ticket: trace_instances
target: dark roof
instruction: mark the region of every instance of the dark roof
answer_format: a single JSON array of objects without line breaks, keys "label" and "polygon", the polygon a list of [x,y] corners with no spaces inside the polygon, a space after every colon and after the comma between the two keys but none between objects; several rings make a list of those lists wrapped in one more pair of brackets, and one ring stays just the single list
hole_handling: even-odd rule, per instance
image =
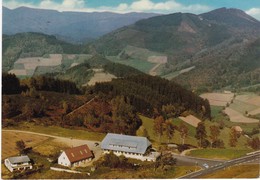
[{"label": "dark roof", "polygon": [[126,135],[116,134],[108,133],[101,143],[101,148],[104,149],[118,151],[128,152],[135,153],[139,153],[144,154],[149,146],[151,145],[150,141],[145,137],[132,136]]},{"label": "dark roof", "polygon": [[19,156],[15,157],[10,157],[8,158],[11,163],[14,164],[19,163],[23,163],[30,162],[30,160],[28,156]]},{"label": "dark roof", "polygon": [[92,153],[87,145],[83,145],[75,147],[74,147],[66,150],[64,151],[68,158],[71,163],[72,163],[83,160],[90,158],[94,157],[93,156],[93,153]]}]

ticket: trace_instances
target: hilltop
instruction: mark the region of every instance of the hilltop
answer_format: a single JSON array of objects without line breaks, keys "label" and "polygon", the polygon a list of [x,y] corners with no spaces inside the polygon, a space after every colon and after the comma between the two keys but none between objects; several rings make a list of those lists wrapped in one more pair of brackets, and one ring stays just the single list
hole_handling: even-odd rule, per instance
[{"label": "hilltop", "polygon": [[24,7],[20,7],[12,10],[5,7],[3,7],[3,33],[5,34],[12,35],[17,33],[30,32],[35,32],[42,33],[55,36],[59,39],[64,40],[68,42],[80,43],[84,43],[95,39],[118,28],[131,24],[141,19],[149,18],[158,14],[150,13],[132,13],[120,14],[108,12],[95,12],[91,13],[83,12],[60,12],[53,10],[36,9],[32,8]]},{"label": "hilltop", "polygon": [[[243,72],[242,79],[249,79],[249,74],[258,72],[257,67],[259,61],[256,50],[258,47],[257,43],[260,33],[260,22],[238,9],[231,9],[221,8],[210,12],[198,15],[187,13],[177,13],[166,15],[162,15],[139,21],[132,25],[121,28],[102,37],[88,46],[88,48],[94,48],[99,53],[109,56],[117,57],[122,63],[133,59],[143,61],[148,61],[149,57],[145,59],[140,55],[138,59],[138,51],[147,52],[154,52],[149,56],[155,56],[159,53],[167,57],[167,63],[160,66],[157,75],[181,82],[187,81],[186,86],[193,89],[201,89],[203,84],[209,88],[217,89],[234,84],[229,83],[233,81],[237,74]],[[220,72],[216,73],[215,67],[223,65],[224,62],[231,65],[226,68],[224,75],[230,77],[226,82],[215,86],[215,81],[209,81],[208,78],[213,79],[217,79]],[[256,84],[260,82],[260,80],[254,78],[249,80],[252,83],[241,83],[237,80],[238,86],[245,86]],[[192,73],[195,69],[199,73],[200,79],[196,78]],[[129,52],[129,47],[135,48],[135,53]],[[240,71],[233,72],[237,67]],[[184,73],[186,76],[177,76]],[[246,62],[247,66],[243,66]]]}]

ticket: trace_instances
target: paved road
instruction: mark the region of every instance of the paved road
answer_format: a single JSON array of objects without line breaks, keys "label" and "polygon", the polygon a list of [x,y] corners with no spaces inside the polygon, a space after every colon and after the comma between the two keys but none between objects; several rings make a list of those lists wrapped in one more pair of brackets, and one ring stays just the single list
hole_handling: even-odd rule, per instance
[{"label": "paved road", "polygon": [[212,173],[215,171],[227,168],[228,167],[238,164],[249,163],[255,163],[259,164],[260,162],[260,152],[257,152],[257,153],[249,155],[239,158],[236,159],[223,162],[221,162],[212,166],[209,166],[209,168],[206,168],[202,170],[180,177],[181,179],[198,178],[201,176]]},{"label": "paved road", "polygon": [[223,160],[215,160],[202,158],[198,158],[187,156],[179,155],[175,154],[173,155],[177,160],[177,165],[186,166],[199,166],[203,168],[204,168],[203,164],[205,164],[205,163],[209,165],[210,166],[215,166],[217,164],[222,163],[225,161]]}]

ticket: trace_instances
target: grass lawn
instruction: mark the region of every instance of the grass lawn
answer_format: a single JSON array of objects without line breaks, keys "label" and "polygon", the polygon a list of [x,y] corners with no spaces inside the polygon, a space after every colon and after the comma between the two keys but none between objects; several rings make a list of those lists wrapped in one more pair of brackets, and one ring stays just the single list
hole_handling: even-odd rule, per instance
[{"label": "grass lawn", "polygon": [[217,178],[259,178],[259,168],[260,168],[258,164],[253,165],[249,164],[251,165],[245,165],[233,166],[228,168],[224,170],[218,171],[211,174],[206,175],[199,178],[212,178],[210,179]]},{"label": "grass lawn", "polygon": [[6,128],[4,129],[15,129],[19,130],[30,131],[34,132],[47,134],[57,136],[73,138],[78,139],[100,141],[102,141],[106,134],[94,132],[92,132],[85,130],[81,130],[69,129],[56,126],[46,126],[35,125],[31,123],[25,122],[23,123],[21,123],[17,126]]},{"label": "grass lawn", "polygon": [[54,138],[50,138],[49,140],[44,141],[38,145],[33,148],[33,150],[41,155],[45,156],[49,156],[55,154],[59,154],[61,149],[65,149],[70,148],[69,146],[63,143],[57,142],[54,141]]},{"label": "grass lawn", "polygon": [[174,125],[178,126],[182,123],[186,125],[188,128],[188,135],[194,137],[196,133],[196,128],[185,122],[178,118],[174,118],[172,121]]},{"label": "grass lawn", "polygon": [[187,166],[176,166],[170,168],[166,171],[165,171],[160,168],[159,168],[156,170],[155,171],[153,167],[148,168],[148,167],[141,168],[136,170],[126,169],[123,170],[124,173],[123,174],[121,169],[103,169],[102,171],[98,171],[93,174],[94,175],[89,177],[91,178],[112,179],[118,179],[116,178],[123,179],[139,179],[158,178],[162,179],[167,178],[167,179],[172,178],[177,178],[182,176],[186,174],[186,172],[190,170],[194,171],[195,169],[195,167]]},{"label": "grass lawn", "polygon": [[187,155],[195,157],[207,158],[212,159],[219,159],[228,160],[238,158],[242,156],[246,155],[246,153],[253,151],[251,150],[245,150],[247,149],[242,150],[234,148],[235,149],[198,149],[190,151]]},{"label": "grass lawn", "polygon": [[[164,134],[161,138],[161,142],[159,142],[159,139],[157,135],[155,134],[154,133],[153,128],[154,122],[153,124],[153,119],[140,115],[139,116],[143,123],[143,125],[146,129],[149,135],[151,141],[154,142],[155,147],[161,143],[168,143],[168,140],[166,136]],[[192,135],[190,135],[185,139],[185,143],[197,146],[197,141],[192,134],[195,132],[192,130],[188,133]],[[169,141],[171,142],[169,143],[179,143],[183,142],[181,140],[180,133],[176,130],[175,130],[173,139]],[[177,119],[176,123],[177,125],[179,121]],[[175,120],[176,119],[172,120],[175,121]],[[192,129],[193,129],[194,128],[189,128]]]},{"label": "grass lawn", "polygon": [[13,173],[12,173],[8,170],[4,164],[3,162],[1,165],[1,179],[12,179],[13,177]]}]

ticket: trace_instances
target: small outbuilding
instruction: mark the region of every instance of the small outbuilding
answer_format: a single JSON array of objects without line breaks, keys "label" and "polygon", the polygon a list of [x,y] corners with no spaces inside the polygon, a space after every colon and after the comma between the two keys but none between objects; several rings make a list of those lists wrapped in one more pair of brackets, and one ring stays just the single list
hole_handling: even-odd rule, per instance
[{"label": "small outbuilding", "polygon": [[237,133],[242,134],[243,130],[240,126],[233,126],[232,129],[234,129]]},{"label": "small outbuilding", "polygon": [[58,164],[62,165],[63,166],[72,167],[76,167],[84,165],[87,162],[91,161],[94,157],[93,153],[92,152],[87,145],[82,145],[80,146],[74,147],[66,150],[62,152],[58,159]]},{"label": "small outbuilding", "polygon": [[32,166],[30,158],[27,156],[18,156],[14,157],[10,157],[6,159],[5,159],[4,163],[6,167],[7,167],[9,171],[13,172],[14,171],[20,171],[28,169],[32,169]]}]

